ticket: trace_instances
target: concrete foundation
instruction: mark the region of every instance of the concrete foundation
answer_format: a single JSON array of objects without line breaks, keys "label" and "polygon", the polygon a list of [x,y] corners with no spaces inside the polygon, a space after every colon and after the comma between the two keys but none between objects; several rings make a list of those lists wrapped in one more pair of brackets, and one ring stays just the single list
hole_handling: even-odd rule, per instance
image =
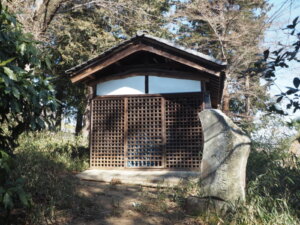
[{"label": "concrete foundation", "polygon": [[85,180],[99,181],[106,182],[114,182],[128,184],[137,184],[145,186],[175,186],[179,184],[183,180],[199,181],[198,180],[200,176],[200,172],[196,171],[172,171],[136,170],[109,170],[89,169],[91,170],[86,170],[76,175],[79,178]]}]

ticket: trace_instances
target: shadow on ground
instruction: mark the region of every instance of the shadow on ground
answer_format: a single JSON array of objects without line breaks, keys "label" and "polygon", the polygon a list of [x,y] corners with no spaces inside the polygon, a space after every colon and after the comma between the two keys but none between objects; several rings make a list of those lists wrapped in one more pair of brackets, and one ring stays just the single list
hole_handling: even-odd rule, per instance
[{"label": "shadow on ground", "polygon": [[57,217],[61,222],[64,220],[66,224],[81,225],[85,224],[86,225],[112,225],[116,224],[128,225],[167,224],[202,224],[199,222],[187,217],[177,203],[175,202],[166,194],[164,189],[158,187],[156,188],[143,187],[136,185],[129,185],[113,183],[113,182],[109,184],[101,182],[85,181],[78,181],[77,191],[79,196],[76,208],[72,209],[67,212],[61,212],[61,218]]}]

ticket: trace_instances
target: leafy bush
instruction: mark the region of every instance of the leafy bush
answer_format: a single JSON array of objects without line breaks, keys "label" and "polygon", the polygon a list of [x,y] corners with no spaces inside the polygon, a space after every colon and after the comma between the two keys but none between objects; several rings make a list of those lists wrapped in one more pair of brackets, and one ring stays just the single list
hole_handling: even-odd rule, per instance
[{"label": "leafy bush", "polygon": [[50,160],[54,160],[55,162],[60,163],[69,171],[81,171],[88,168],[88,162],[89,156],[88,143],[87,139],[81,136],[74,136],[73,134],[61,132],[52,132],[45,131],[41,132],[35,132],[24,134],[19,139],[20,146],[16,149],[17,156],[34,154],[38,154],[43,155]]},{"label": "leafy bush", "polygon": [[[237,224],[254,225],[258,224],[269,225],[278,224],[287,225],[285,224],[294,225],[300,224],[300,160],[286,150],[289,146],[290,142],[288,138],[278,138],[277,143],[273,143],[269,140],[258,141],[253,143],[251,152],[248,161],[247,170],[246,200],[245,204],[234,204],[231,210],[227,212],[224,216],[217,215],[209,213],[198,216],[200,220],[206,222],[203,224]],[[199,185],[195,191],[195,184],[191,183],[184,183],[176,187],[171,189],[171,197],[177,204],[182,205],[184,199],[188,196],[197,193],[201,193]]]},{"label": "leafy bush", "polygon": [[18,163],[12,173],[13,178],[21,177],[24,181],[24,188],[26,192],[30,194],[32,204],[26,213],[26,217],[22,219],[30,224],[37,224],[54,223],[58,211],[76,209],[79,199],[76,190],[76,179],[70,172],[85,170],[88,166],[88,156],[87,141],[82,137],[75,137],[74,135],[61,132],[56,133],[46,132],[30,133],[21,135],[19,141],[20,145],[15,152],[15,159]]},{"label": "leafy bush", "polygon": [[284,225],[287,224],[291,225],[300,223],[300,166],[300,160],[296,158],[291,154],[286,152],[283,148],[285,145],[272,149],[273,150],[264,148],[258,143],[254,143],[254,148],[251,153],[248,161],[247,170],[247,185],[246,194],[247,200],[245,205],[237,205],[234,212],[228,214],[226,220],[229,221],[233,221],[237,224],[280,224]]},{"label": "leafy bush", "polygon": [[32,35],[24,33],[20,24],[14,15],[8,11],[7,7],[4,7],[0,1],[0,91],[0,183],[0,217],[1,223],[10,223],[9,216],[13,209],[29,205],[29,198],[23,189],[23,181],[18,174],[13,177],[14,167],[14,162],[18,167],[17,162],[12,158],[13,152],[16,146],[16,141],[20,134],[27,130],[37,130],[45,127],[46,118],[45,116],[46,112],[54,111],[56,104],[53,90],[45,71],[50,68],[50,62],[47,54],[38,47],[38,43],[34,41]]},{"label": "leafy bush", "polygon": [[[32,35],[23,32],[22,27],[14,15],[9,12],[5,6],[4,8],[0,0],[0,91],[0,146],[3,150],[13,152],[16,140],[21,133],[27,130],[37,130],[45,127],[45,121],[49,122],[50,115],[45,116],[45,112],[54,111],[56,106],[55,95],[46,71],[49,70],[51,64],[46,50],[38,47],[38,43],[34,41]],[[8,129],[3,129],[5,127]]]},{"label": "leafy bush", "polygon": [[12,174],[12,170],[14,166],[12,158],[5,152],[0,150],[0,220],[1,224],[8,223],[9,221],[9,216],[11,211],[16,205],[19,207],[29,207],[30,199],[23,189],[24,181],[22,178],[13,179]]}]

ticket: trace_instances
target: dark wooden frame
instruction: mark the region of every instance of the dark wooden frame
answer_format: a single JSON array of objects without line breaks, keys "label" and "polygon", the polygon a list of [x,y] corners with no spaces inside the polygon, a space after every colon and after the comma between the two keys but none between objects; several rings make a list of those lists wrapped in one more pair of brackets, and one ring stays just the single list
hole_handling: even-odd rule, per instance
[{"label": "dark wooden frame", "polygon": [[[166,128],[165,115],[166,117],[165,108],[165,98],[177,96],[178,97],[184,97],[196,95],[202,96],[201,108],[203,109],[205,107],[204,100],[204,92],[197,92],[195,93],[180,93],[176,94],[172,93],[168,94],[151,94],[129,95],[119,95],[101,96],[97,96],[92,100],[103,99],[114,99],[123,98],[124,100],[124,157],[124,167],[97,167],[95,168],[108,169],[149,169],[178,170],[189,170],[200,169],[198,168],[166,168],[167,161],[166,156]],[[163,148],[162,151],[163,153],[162,166],[158,167],[141,167],[137,168],[133,167],[127,167],[128,158],[127,149],[128,145],[127,142],[128,130],[128,99],[134,97],[134,98],[161,97],[161,102],[162,100],[161,107],[162,125],[161,129],[162,135],[162,144]],[[91,111],[91,132],[93,132],[93,108]],[[92,166],[92,138],[90,139],[91,147],[91,157],[90,155],[91,164]],[[199,167],[200,165],[200,157],[199,159]],[[89,136],[92,137],[93,133]],[[200,149],[203,146],[199,146]]]}]

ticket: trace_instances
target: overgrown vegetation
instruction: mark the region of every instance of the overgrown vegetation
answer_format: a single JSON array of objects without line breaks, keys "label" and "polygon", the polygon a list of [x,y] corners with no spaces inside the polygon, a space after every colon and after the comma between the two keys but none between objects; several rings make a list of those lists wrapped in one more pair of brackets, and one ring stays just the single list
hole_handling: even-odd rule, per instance
[{"label": "overgrown vegetation", "polygon": [[[146,187],[136,191],[142,200],[132,203],[131,208],[123,209],[120,200],[112,198],[111,202],[112,206],[110,213],[104,215],[119,218],[123,210],[132,210],[141,215],[147,216],[152,215],[164,216],[171,221],[175,220],[179,224],[184,221],[196,224],[294,224],[300,223],[300,169],[300,160],[287,151],[289,144],[289,140],[283,138],[280,142],[270,145],[266,144],[267,140],[255,142],[249,159],[247,173],[247,200],[245,205],[237,205],[224,216],[209,213],[193,217],[187,216],[184,211],[185,198],[189,195],[196,195],[200,193],[197,183],[185,182],[176,187],[166,188],[158,187],[149,191]],[[79,182],[71,173],[83,170],[87,168],[88,153],[86,139],[63,133],[40,132],[24,134],[19,139],[20,145],[16,150],[16,156],[15,160],[19,162],[15,167],[12,176],[21,177],[26,192],[30,194],[29,209],[13,211],[14,218],[23,218],[21,224],[25,221],[29,224],[66,224],[70,218],[91,215],[95,219],[105,208],[96,210],[94,197],[83,196],[78,192]],[[118,186],[124,186],[118,182],[114,182],[106,187],[114,193],[119,191]],[[105,199],[106,191],[96,194]]]},{"label": "overgrown vegetation", "polygon": [[28,130],[38,130],[46,127],[45,122],[49,121],[50,116],[45,117],[46,113],[55,109],[55,101],[50,82],[47,77],[46,73],[50,66],[47,62],[48,56],[37,46],[37,42],[32,39],[32,35],[24,33],[20,24],[14,15],[9,12],[7,8],[3,6],[0,0],[0,215],[7,222],[11,213],[14,208],[29,207],[29,198],[23,188],[24,180],[19,176],[13,177],[12,173],[14,172],[17,162],[12,157],[19,135]]},{"label": "overgrown vegetation", "polygon": [[[22,183],[25,192],[20,195],[20,199],[30,207],[23,209],[15,204],[15,210],[10,218],[7,222],[12,222],[16,223],[15,218],[19,218],[29,224],[41,224],[52,223],[56,221],[57,213],[62,210],[79,210],[81,206],[77,206],[80,197],[75,190],[77,181],[73,174],[75,172],[85,170],[88,166],[88,152],[86,140],[82,137],[74,137],[74,134],[44,132],[34,133],[23,134],[19,140],[20,146],[16,149],[14,161],[19,163],[14,165],[14,170],[9,172],[12,179]],[[21,225],[24,222],[19,221]]]},{"label": "overgrown vegetation", "polygon": [[[278,144],[278,148],[273,148],[273,146],[258,142],[254,143],[252,149],[248,162],[247,175],[246,202],[244,205],[238,204],[234,205],[231,210],[227,212],[224,216],[217,215],[210,212],[198,216],[199,224],[245,224],[250,225],[262,224],[267,225],[280,224],[285,225],[300,224],[300,218],[300,159],[295,157],[292,153],[287,153],[288,143],[286,140]],[[200,195],[200,191],[201,187],[192,183],[184,183],[177,187],[166,190],[165,196],[183,207],[185,198],[189,195],[193,194]],[[156,197],[161,196],[159,190]]]}]

